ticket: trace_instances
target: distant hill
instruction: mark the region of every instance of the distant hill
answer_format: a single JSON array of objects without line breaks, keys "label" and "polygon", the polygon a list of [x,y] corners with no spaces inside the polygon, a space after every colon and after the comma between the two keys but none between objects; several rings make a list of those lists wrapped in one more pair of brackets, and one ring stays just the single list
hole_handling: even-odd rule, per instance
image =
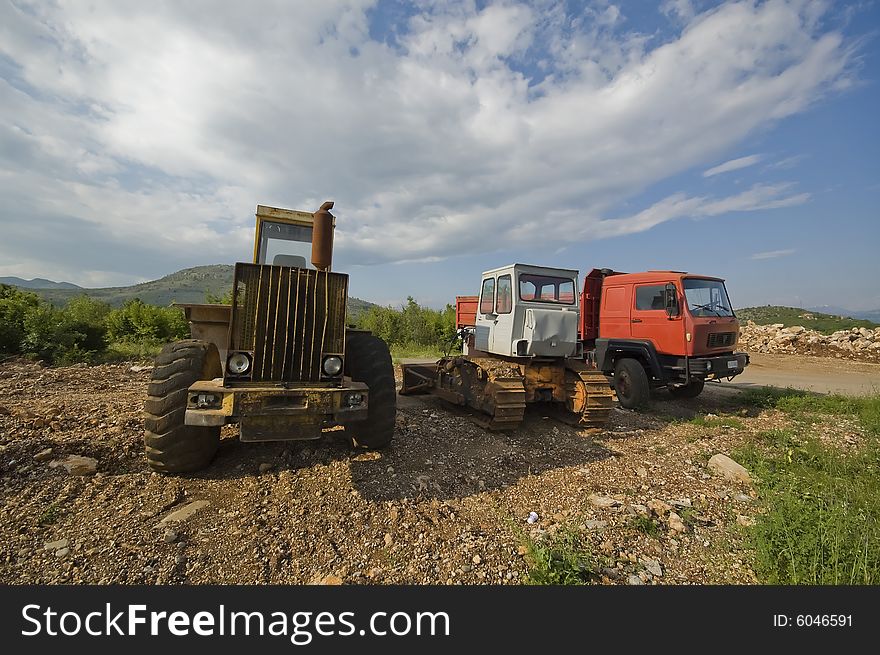
[{"label": "distant hill", "polygon": [[859,327],[874,328],[879,324],[869,320],[860,319],[799,308],[767,305],[769,306],[751,307],[735,310],[737,316],[743,320],[751,320],[758,324],[782,324],[787,327],[798,325],[822,332],[829,333],[839,330]]},{"label": "distant hill", "polygon": [[[85,295],[107,303],[114,307],[120,307],[128,300],[138,298],[145,303],[162,306],[169,306],[172,302],[183,303],[204,303],[209,294],[217,297],[225,295],[231,288],[234,269],[232,265],[218,264],[190,268],[181,270],[156,280],[126,287],[84,288],[73,286],[61,288],[25,287],[55,305],[62,306],[74,297]],[[351,319],[375,304],[353,297],[349,297],[348,309]],[[0,284],[5,279],[17,280],[20,278],[0,278]],[[17,286],[23,286],[14,282],[5,282]]]},{"label": "distant hill", "polygon": [[26,280],[16,277],[0,277],[0,284],[5,284],[28,289],[81,289],[81,287],[68,282],[56,282],[41,278],[35,278],[31,280]]},{"label": "distant hill", "polygon": [[852,318],[872,321],[880,324],[880,309],[870,310],[850,310],[833,306],[825,305],[823,306],[812,307],[808,309],[812,311]]}]

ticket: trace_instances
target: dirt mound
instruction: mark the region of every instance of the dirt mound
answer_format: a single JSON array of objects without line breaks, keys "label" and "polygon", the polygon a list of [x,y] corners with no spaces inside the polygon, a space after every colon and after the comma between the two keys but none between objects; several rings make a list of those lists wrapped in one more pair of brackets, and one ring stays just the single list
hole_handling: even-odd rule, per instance
[{"label": "dirt mound", "polygon": [[781,324],[760,325],[749,320],[741,329],[738,348],[749,352],[770,353],[793,353],[867,361],[880,362],[880,327],[873,330],[863,327],[837,331],[829,336],[802,326],[785,327]]}]

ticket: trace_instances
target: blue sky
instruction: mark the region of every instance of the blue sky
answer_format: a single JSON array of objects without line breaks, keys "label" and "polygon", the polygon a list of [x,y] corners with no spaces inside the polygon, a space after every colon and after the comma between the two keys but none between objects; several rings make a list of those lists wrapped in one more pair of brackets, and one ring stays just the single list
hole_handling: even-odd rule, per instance
[{"label": "blue sky", "polygon": [[588,270],[600,266],[629,271],[670,268],[724,276],[735,304],[837,305],[856,310],[880,308],[878,120],[880,69],[878,2],[710,2],[670,0],[661,3],[551,0],[454,3],[363,1],[232,3],[29,3],[15,0],[0,10],[0,275],[37,276],[95,286],[133,283],[195,265],[247,259],[257,203],[313,210],[326,198],[337,201],[337,269],[351,273],[351,294],[383,304],[397,304],[409,296],[439,307],[459,293],[476,293],[480,271],[516,261]]}]

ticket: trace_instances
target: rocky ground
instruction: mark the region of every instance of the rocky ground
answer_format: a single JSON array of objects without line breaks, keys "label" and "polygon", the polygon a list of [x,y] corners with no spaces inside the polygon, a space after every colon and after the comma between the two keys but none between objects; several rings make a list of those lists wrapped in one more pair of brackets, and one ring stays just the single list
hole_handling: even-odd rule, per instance
[{"label": "rocky ground", "polygon": [[[759,431],[781,426],[784,416],[740,404],[737,391],[709,389],[697,401],[675,401],[659,395],[652,410],[641,414],[616,408],[605,432],[584,432],[530,409],[522,428],[510,434],[487,432],[434,397],[400,399],[394,447],[382,452],[354,452],[330,431],[322,442],[243,444],[235,440],[236,428],[228,427],[218,456],[210,468],[197,474],[171,478],[149,472],[143,459],[141,409],[150,372],[127,364],[47,369],[30,362],[0,362],[0,580],[4,583],[188,583],[521,584],[528,569],[526,542],[552,540],[557,533],[576,534],[588,546],[597,584],[755,583],[742,530],[759,510],[750,484],[734,469],[712,456],[729,453]],[[858,427],[840,422],[828,427],[826,438],[845,445],[859,439]],[[709,416],[698,425],[690,419]]]},{"label": "rocky ground", "polygon": [[870,329],[862,327],[835,331],[828,335],[800,326],[786,327],[782,324],[760,325],[748,320],[742,327],[737,348],[753,353],[795,353],[873,362],[880,362],[880,328]]}]

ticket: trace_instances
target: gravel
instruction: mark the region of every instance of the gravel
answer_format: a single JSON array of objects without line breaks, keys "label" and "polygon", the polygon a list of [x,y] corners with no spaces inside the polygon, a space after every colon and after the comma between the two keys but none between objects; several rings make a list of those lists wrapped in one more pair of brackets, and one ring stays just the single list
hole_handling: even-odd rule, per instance
[{"label": "gravel", "polygon": [[[335,430],[315,442],[251,444],[238,442],[236,426],[225,427],[219,454],[209,469],[177,478],[150,472],[143,458],[141,407],[151,371],[129,364],[47,369],[26,361],[6,361],[0,369],[0,475],[0,579],[7,583],[176,584],[221,583],[340,584],[521,584],[528,570],[526,540],[553,539],[562,529],[579,532],[590,551],[598,584],[755,583],[741,525],[759,511],[758,503],[745,502],[741,484],[710,473],[705,463],[716,452],[730,452],[757,431],[777,426],[785,419],[773,411],[740,416],[744,429],[707,428],[669,419],[737,411],[734,394],[709,391],[693,402],[658,399],[655,410],[643,413],[615,410],[605,432],[577,430],[530,408],[522,427],[511,433],[487,432],[465,414],[432,397],[400,397],[394,446],[382,452],[353,451]],[[54,462],[72,461],[95,465],[92,474],[77,475]],[[635,523],[648,515],[661,529],[648,534]],[[694,507],[675,506],[687,498]]]}]

